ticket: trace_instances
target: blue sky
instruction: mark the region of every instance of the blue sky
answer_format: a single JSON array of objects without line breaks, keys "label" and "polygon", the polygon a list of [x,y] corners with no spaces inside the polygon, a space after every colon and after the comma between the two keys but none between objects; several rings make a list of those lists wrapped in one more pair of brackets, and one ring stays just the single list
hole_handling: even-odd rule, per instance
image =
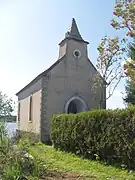
[{"label": "blue sky", "polygon": [[[17,99],[15,93],[23,87],[36,76],[47,68],[58,59],[58,43],[63,39],[64,35],[71,23],[72,18],[75,18],[81,33],[82,37],[86,40],[90,42],[88,47],[89,57],[95,66],[97,55],[97,46],[103,36],[107,34],[113,36],[119,34],[110,25],[110,21],[113,16],[112,13],[115,0],[106,0],[102,1],[96,0],[84,0],[86,1],[78,0],[70,0],[66,1],[60,0],[22,0],[16,1],[4,0],[0,0],[0,89],[16,101]],[[124,92],[124,82],[122,81],[119,86],[116,90],[113,96],[107,103],[107,107],[110,108],[124,107],[123,102],[121,96],[121,92]]]}]

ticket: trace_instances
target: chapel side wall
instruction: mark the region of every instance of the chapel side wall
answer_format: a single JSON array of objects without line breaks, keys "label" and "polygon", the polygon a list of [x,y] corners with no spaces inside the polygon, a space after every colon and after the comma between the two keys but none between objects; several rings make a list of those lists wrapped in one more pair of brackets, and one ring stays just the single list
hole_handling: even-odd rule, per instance
[{"label": "chapel side wall", "polygon": [[[18,123],[18,116],[17,119],[18,130],[22,131],[31,132],[32,132],[36,134],[40,134],[40,129],[41,111],[41,80],[40,80],[22,92],[18,95],[18,103],[20,103],[20,120]],[[30,97],[32,94],[32,121],[29,121],[30,103]]]},{"label": "chapel side wall", "polygon": [[37,92],[32,95],[32,121],[29,120],[30,100],[30,96],[24,99],[19,101],[20,103],[20,119],[19,123],[17,120],[18,127],[18,130],[29,132],[32,132],[36,134],[40,134],[40,114],[41,98],[41,90]]}]

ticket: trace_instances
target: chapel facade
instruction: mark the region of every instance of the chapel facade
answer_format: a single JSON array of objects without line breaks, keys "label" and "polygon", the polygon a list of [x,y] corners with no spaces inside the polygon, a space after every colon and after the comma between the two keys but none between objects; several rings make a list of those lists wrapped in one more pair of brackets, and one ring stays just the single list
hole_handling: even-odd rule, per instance
[{"label": "chapel facade", "polygon": [[[19,131],[33,132],[38,135],[43,142],[45,142],[49,140],[50,131],[51,129],[50,125],[51,119],[54,114],[69,113],[77,113],[93,109],[102,108],[106,108],[106,103],[105,99],[106,93],[106,88],[100,89],[96,92],[92,92],[92,79],[97,73],[96,69],[88,57],[87,48],[88,42],[83,39],[78,29],[75,19],[73,17],[71,26],[67,33],[66,32],[65,37],[59,44],[59,55],[58,59],[51,67],[40,74],[27,85],[16,94],[18,97],[18,109],[17,122]],[[101,76],[101,80],[104,84],[104,82]],[[101,97],[101,91],[103,92]],[[101,107],[101,101],[103,102]]]}]

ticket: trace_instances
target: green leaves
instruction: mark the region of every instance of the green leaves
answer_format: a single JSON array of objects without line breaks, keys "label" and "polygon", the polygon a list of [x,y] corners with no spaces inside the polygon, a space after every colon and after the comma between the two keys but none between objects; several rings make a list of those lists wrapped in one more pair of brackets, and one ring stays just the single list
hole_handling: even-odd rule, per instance
[{"label": "green leaves", "polygon": [[112,19],[111,22],[112,27],[116,29],[119,29],[119,27],[120,29],[119,24],[116,20]]},{"label": "green leaves", "polygon": [[[126,40],[124,39],[120,40],[118,37],[114,37],[112,38],[108,36],[104,36],[101,41],[101,42],[98,46],[97,51],[98,49],[98,56],[96,66],[98,73],[96,73],[92,79],[92,91],[97,93],[99,90],[100,87],[100,100],[104,102],[105,100],[110,98],[113,94],[113,93],[120,81],[122,77],[123,73],[123,67],[121,66],[121,62],[123,58],[125,51],[125,44]],[[103,92],[106,87],[108,94],[108,95],[106,98]],[[106,85],[101,79],[101,76],[104,80],[105,83],[106,81]],[[104,95],[104,99],[102,98]]]},{"label": "green leaves", "polygon": [[128,109],[122,110],[117,109],[115,110],[95,110],[88,112],[84,112],[76,115],[72,114],[67,115],[65,114],[53,117],[52,123],[51,136],[53,144],[56,149],[60,149],[69,152],[74,153],[80,156],[90,159],[105,161],[108,163],[119,164],[119,165],[123,164],[129,168],[135,168],[135,130],[134,132],[135,125],[135,107],[129,107]]},{"label": "green leaves", "polygon": [[13,103],[12,99],[8,99],[8,97],[0,91],[0,119],[1,117],[2,116],[11,115],[11,114],[13,111]]},{"label": "green leaves", "polygon": [[126,83],[125,89],[126,91],[126,98],[125,96],[124,100],[128,105],[131,104],[135,105],[135,80],[134,82],[135,78],[135,64],[134,66],[135,60],[135,44],[132,44],[129,48],[129,56],[132,58],[128,59],[131,61],[127,61],[125,65],[124,63],[124,68],[128,74],[127,75],[131,78],[127,80]]},{"label": "green leaves", "polygon": [[135,88],[135,84],[134,81],[135,83],[135,44],[134,43],[130,45],[129,48],[129,58],[125,61],[124,68],[126,76],[128,76],[132,82],[132,87],[133,85],[134,84],[134,88]]},{"label": "green leaves", "polygon": [[134,0],[128,1],[123,1],[125,0],[121,1],[120,1],[116,3],[113,14],[115,15],[115,19],[113,19],[111,25],[116,29],[126,29],[127,31],[126,36],[130,36],[131,38],[135,37],[135,20],[134,16],[135,12],[135,2]]},{"label": "green leaves", "polygon": [[103,52],[103,48],[102,44],[99,44],[97,49],[101,54]]}]

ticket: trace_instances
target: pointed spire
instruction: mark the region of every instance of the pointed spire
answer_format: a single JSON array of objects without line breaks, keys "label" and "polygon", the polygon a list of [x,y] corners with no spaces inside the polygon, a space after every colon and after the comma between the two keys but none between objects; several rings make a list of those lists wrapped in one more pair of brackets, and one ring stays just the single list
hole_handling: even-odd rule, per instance
[{"label": "pointed spire", "polygon": [[68,37],[75,39],[82,40],[83,40],[79,32],[75,19],[73,17],[72,22],[72,23],[68,31],[65,36]]},{"label": "pointed spire", "polygon": [[72,18],[72,23],[70,27],[66,33],[65,35],[65,39],[60,42],[59,45],[66,39],[72,39],[84,42],[88,44],[90,43],[88,42],[83,40],[83,39],[78,29],[76,22],[74,18]]}]

